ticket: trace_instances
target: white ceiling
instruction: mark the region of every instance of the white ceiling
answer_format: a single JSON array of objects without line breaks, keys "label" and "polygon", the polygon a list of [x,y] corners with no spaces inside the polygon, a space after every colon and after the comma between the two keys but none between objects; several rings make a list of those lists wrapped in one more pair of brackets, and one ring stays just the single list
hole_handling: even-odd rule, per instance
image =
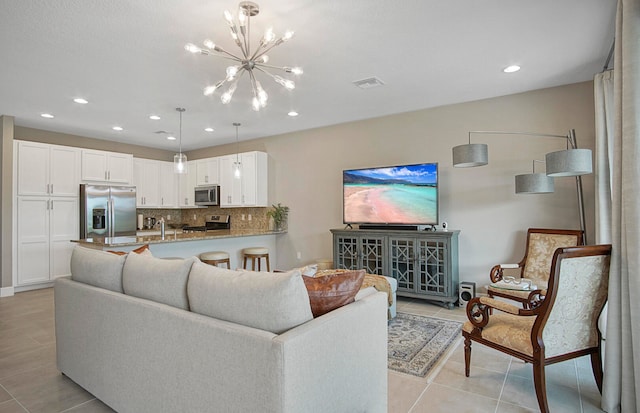
[{"label": "white ceiling", "polygon": [[[223,10],[237,11],[238,2],[225,0],[2,0],[0,19],[0,114],[15,116],[18,125],[177,151],[178,143],[155,131],[179,132],[177,106],[187,108],[183,116],[183,151],[236,141],[233,122],[241,122],[239,137],[243,140],[381,116],[589,80],[602,69],[613,40],[616,0],[348,0],[258,0],[261,11],[251,22],[254,45],[270,25],[279,36],[287,29],[295,30],[295,38],[270,52],[270,63],[279,66],[302,66],[304,73],[291,93],[268,78],[259,79],[269,94],[269,106],[258,113],[250,110],[248,77],[241,79],[232,103],[223,106],[218,93],[211,97],[203,97],[202,88],[221,79],[229,60],[187,53],[183,47],[188,42],[200,45],[208,37],[231,52],[236,50],[223,17]],[[380,78],[386,85],[368,90],[359,89],[351,82],[374,76]],[[503,68],[512,64],[522,65],[522,71],[512,74],[501,73]],[[80,95],[91,103],[80,106],[71,100]],[[301,113],[296,119],[286,116],[291,108]],[[56,115],[53,120],[39,117],[46,112]],[[117,133],[110,128],[120,124],[125,130]],[[151,113],[163,117],[158,121],[149,120]],[[207,125],[216,129],[212,134],[204,131]]]}]

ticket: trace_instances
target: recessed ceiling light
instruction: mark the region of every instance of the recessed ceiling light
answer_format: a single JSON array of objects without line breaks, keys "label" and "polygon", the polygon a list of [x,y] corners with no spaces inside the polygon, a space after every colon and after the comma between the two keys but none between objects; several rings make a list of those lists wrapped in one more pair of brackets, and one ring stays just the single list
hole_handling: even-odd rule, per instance
[{"label": "recessed ceiling light", "polygon": [[176,137],[172,136],[168,136],[167,139],[168,140],[176,140]]},{"label": "recessed ceiling light", "polygon": [[214,130],[213,128],[209,127],[208,127],[204,129],[206,132],[213,132]]},{"label": "recessed ceiling light", "polygon": [[54,118],[54,115],[47,113],[42,113],[40,116],[44,118],[50,119]]},{"label": "recessed ceiling light", "polygon": [[151,115],[150,114],[149,119],[154,120],[159,120],[161,119],[160,116],[156,115]]},{"label": "recessed ceiling light", "polygon": [[520,66],[516,65],[512,65],[503,69],[503,72],[507,73],[511,73],[519,71],[521,68]]},{"label": "recessed ceiling light", "polygon": [[295,111],[290,111],[289,113],[288,111],[288,116],[293,117],[295,117],[299,115],[299,113]]},{"label": "recessed ceiling light", "polygon": [[80,104],[87,104],[88,102],[89,101],[83,98],[76,98],[72,100],[75,101],[73,102]]},{"label": "recessed ceiling light", "polygon": [[123,131],[123,128],[119,126],[114,126],[111,128],[115,131]]}]

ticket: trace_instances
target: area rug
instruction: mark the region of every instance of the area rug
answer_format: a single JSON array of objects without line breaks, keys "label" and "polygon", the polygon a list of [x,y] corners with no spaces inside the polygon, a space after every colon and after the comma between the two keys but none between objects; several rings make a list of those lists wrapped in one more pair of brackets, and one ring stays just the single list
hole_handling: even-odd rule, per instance
[{"label": "area rug", "polygon": [[460,336],[462,323],[458,322],[431,317],[404,313],[397,313],[397,317],[391,320],[388,327],[388,369],[424,378],[443,356],[452,345]]}]

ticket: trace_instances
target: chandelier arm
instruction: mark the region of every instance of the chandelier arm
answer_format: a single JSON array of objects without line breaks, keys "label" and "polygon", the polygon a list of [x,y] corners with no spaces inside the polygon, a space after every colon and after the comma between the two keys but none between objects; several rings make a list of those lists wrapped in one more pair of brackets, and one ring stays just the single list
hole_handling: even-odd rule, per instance
[{"label": "chandelier arm", "polygon": [[269,45],[262,46],[265,48],[259,54],[258,52],[262,49],[258,48],[257,50],[253,57],[252,55],[252,60],[258,59],[259,58],[280,44],[282,43],[278,43],[274,42],[274,43],[269,46]]},{"label": "chandelier arm", "polygon": [[274,69],[278,69],[283,71],[286,72],[285,68],[277,66],[265,64],[263,63],[256,63],[255,66],[258,67],[262,67]]},{"label": "chandelier arm", "polygon": [[[243,58],[227,51],[221,48],[220,47],[221,52],[225,54],[215,53],[209,53],[208,55],[219,57],[223,58],[236,60],[240,62],[242,62]],[[226,54],[227,56],[223,55]]]}]

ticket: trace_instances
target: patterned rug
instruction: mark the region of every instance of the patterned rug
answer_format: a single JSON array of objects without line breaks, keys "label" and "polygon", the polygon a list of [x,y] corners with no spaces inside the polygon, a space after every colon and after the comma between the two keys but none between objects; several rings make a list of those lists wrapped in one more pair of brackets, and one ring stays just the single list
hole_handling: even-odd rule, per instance
[{"label": "patterned rug", "polygon": [[462,323],[430,317],[397,312],[397,317],[391,320],[388,327],[388,368],[396,371],[421,377],[425,377],[447,351],[450,346],[460,337]]}]

